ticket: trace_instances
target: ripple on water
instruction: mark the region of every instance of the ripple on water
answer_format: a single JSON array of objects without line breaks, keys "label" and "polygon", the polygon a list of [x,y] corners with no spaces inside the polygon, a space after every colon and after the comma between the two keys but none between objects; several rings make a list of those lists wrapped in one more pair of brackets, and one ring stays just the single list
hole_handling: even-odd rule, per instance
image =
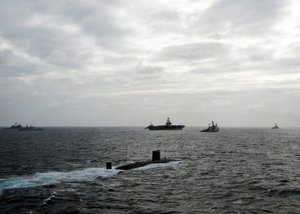
[{"label": "ripple on water", "polygon": [[[152,132],[138,128],[50,128],[40,133],[1,133],[0,138],[1,153],[0,160],[0,192],[2,189],[0,208],[3,213],[24,213],[28,212],[41,213],[198,213],[300,213],[299,203],[300,198],[299,181],[299,144],[300,130],[277,130],[276,133],[268,129],[222,129],[219,133],[209,134],[200,132],[200,128],[187,128],[179,132]],[[162,156],[183,160],[181,164],[166,167],[158,166],[150,166],[138,170],[116,173],[112,170],[112,175],[102,177],[99,168],[103,168],[106,162],[112,162],[114,166],[127,162],[131,162],[151,158],[151,151],[161,149]]]}]

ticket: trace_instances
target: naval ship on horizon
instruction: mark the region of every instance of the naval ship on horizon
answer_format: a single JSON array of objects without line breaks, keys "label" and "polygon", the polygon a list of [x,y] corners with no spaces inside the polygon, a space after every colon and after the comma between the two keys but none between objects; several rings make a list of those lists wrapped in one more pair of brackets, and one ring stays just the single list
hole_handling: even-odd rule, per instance
[{"label": "naval ship on horizon", "polygon": [[213,120],[210,125],[209,123],[209,125],[207,129],[201,130],[201,132],[218,132],[220,128],[218,127],[217,123],[215,124]]},{"label": "naval ship on horizon", "polygon": [[40,131],[44,129],[42,128],[38,128],[31,125],[30,126],[26,125],[24,128],[21,124],[18,123],[16,123],[10,127],[6,128],[3,129],[6,130],[11,130],[26,131]]},{"label": "naval ship on horizon", "polygon": [[276,122],[274,127],[271,128],[274,129],[279,129],[278,125],[277,124]]},{"label": "naval ship on horizon", "polygon": [[166,125],[162,125],[154,126],[152,123],[147,127],[144,129],[155,130],[181,130],[186,126],[182,125],[172,125],[172,123],[171,123],[169,118],[167,118]]}]

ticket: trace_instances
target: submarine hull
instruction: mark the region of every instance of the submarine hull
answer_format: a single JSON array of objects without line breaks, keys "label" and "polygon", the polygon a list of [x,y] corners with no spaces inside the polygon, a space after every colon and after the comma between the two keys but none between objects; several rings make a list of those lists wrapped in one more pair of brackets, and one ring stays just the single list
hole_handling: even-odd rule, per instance
[{"label": "submarine hull", "polygon": [[138,168],[151,164],[155,164],[168,163],[172,161],[176,161],[172,159],[163,159],[161,160],[154,160],[156,161],[151,160],[138,162],[128,164],[120,166],[115,169],[119,170],[128,170]]}]

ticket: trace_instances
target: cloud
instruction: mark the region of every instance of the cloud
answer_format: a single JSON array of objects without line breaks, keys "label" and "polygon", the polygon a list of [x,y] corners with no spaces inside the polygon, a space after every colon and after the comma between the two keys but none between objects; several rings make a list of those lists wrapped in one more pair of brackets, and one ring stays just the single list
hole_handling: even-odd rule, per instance
[{"label": "cloud", "polygon": [[[254,121],[254,114],[268,115],[265,120],[269,122],[280,112],[282,121],[288,122],[283,116],[291,117],[290,111],[299,107],[299,103],[295,101],[299,96],[299,40],[300,30],[298,22],[300,5],[296,1],[276,0],[259,1],[255,0],[210,0],[134,1],[129,3],[121,0],[111,1],[82,0],[42,1],[16,1],[2,0],[0,5],[0,99],[3,101],[0,106],[0,119],[3,124],[12,123],[21,118],[32,124],[41,121],[46,124],[60,124],[71,125],[81,120],[83,125],[90,123],[97,125],[97,120],[110,125],[126,124],[143,125],[144,121],[156,121],[152,118],[164,118],[168,115],[196,126],[199,122],[194,118],[204,118],[205,124],[214,117],[219,117],[223,124],[243,124],[241,117],[252,120],[252,124],[261,124],[263,120]],[[289,96],[290,91],[294,92],[293,99],[272,99],[279,96]],[[230,115],[237,111],[237,116],[231,119]],[[294,118],[298,118],[298,112],[294,111]],[[53,118],[56,111],[60,118]],[[116,120],[113,115],[119,115]]]},{"label": "cloud", "polygon": [[149,76],[157,74],[162,72],[163,70],[164,69],[160,66],[142,65],[144,64],[140,63],[136,66],[135,70],[136,68],[137,73],[141,74],[142,75],[148,76],[149,78]]},{"label": "cloud", "polygon": [[158,58],[161,60],[185,60],[189,61],[198,60],[211,60],[216,59],[225,55],[227,55],[226,54],[228,50],[224,44],[220,43],[212,42],[208,42],[210,43],[193,43],[166,47],[161,50],[158,54]]},{"label": "cloud", "polygon": [[18,76],[29,75],[35,72],[36,72],[37,66],[36,64],[21,56],[14,53],[11,49],[5,49],[1,50],[0,48],[0,77],[5,78],[5,77]]},{"label": "cloud", "polygon": [[64,7],[63,16],[62,18],[76,24],[84,33],[92,37],[95,41],[101,48],[105,48],[122,51],[129,50],[131,47],[129,43],[128,37],[132,36],[132,30],[129,24],[127,24],[127,16],[126,16],[123,8],[124,4],[120,1],[78,1],[74,1],[76,2],[71,2]]},{"label": "cloud", "polygon": [[0,51],[0,63],[1,65],[5,65],[13,63],[14,60],[12,59],[14,58],[13,53],[12,51],[8,49],[3,49],[5,50]]},{"label": "cloud", "polygon": [[260,36],[264,34],[269,34],[272,29],[273,25],[285,14],[284,8],[288,2],[284,0],[268,0],[260,1],[238,0],[227,1],[225,0],[218,1],[202,13],[198,13],[194,14],[195,18],[195,28],[201,33],[206,33],[217,36],[218,34],[223,36],[240,35],[238,36],[255,37]]}]

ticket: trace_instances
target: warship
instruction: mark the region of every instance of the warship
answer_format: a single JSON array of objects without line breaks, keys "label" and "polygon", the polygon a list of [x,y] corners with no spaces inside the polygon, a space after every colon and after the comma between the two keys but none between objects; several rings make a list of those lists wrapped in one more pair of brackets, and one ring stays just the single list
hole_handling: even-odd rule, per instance
[{"label": "warship", "polygon": [[218,132],[219,130],[219,128],[217,124],[218,123],[214,124],[214,121],[212,121],[211,125],[210,123],[207,129],[201,130],[201,132]]},{"label": "warship", "polygon": [[148,127],[144,128],[146,129],[153,130],[181,130],[186,126],[182,125],[172,125],[172,123],[171,123],[169,118],[168,117],[165,125],[160,125],[156,126],[151,123]]},{"label": "warship", "polygon": [[23,125],[16,123],[10,127],[6,128],[3,129],[7,130],[18,130],[23,127],[21,126]]},{"label": "warship", "polygon": [[279,129],[278,125],[277,124],[276,122],[274,127],[271,128],[274,129]]},{"label": "warship", "polygon": [[42,128],[37,128],[31,125],[30,126],[26,125],[24,128],[21,124],[16,123],[10,127],[6,128],[3,129],[7,130],[11,130],[26,131],[40,131],[44,129]]},{"label": "warship", "polygon": [[19,129],[19,131],[41,131],[44,129],[42,128],[38,128],[31,125],[30,126],[26,125],[26,126]]}]

